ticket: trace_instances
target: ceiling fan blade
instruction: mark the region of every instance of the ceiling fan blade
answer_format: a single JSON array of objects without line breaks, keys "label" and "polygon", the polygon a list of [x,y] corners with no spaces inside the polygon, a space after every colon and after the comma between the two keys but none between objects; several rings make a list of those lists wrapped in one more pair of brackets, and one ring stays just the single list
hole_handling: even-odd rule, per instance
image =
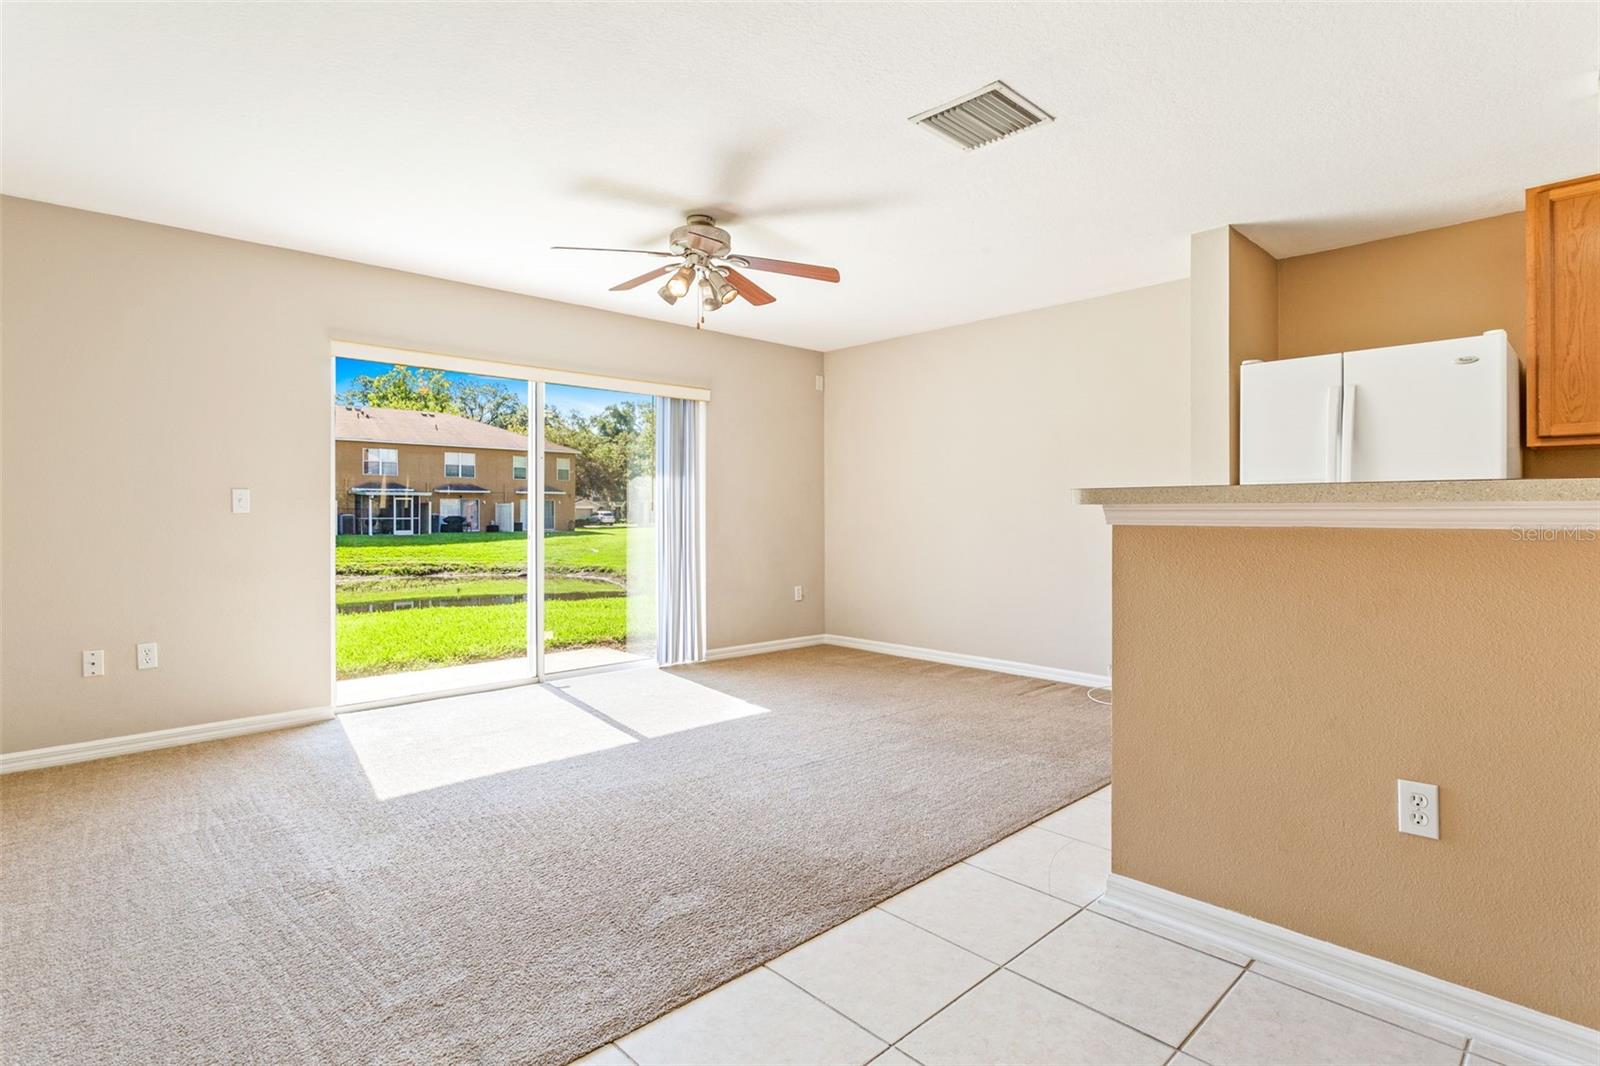
[{"label": "ceiling fan blade", "polygon": [[774,302],[776,298],[764,290],[749,278],[730,267],[724,269],[724,275],[731,286],[745,299],[753,305],[759,306]]},{"label": "ceiling fan blade", "polygon": [[551,246],[553,250],[576,250],[638,254],[643,254],[661,257],[677,258],[679,253],[636,249],[603,248],[597,247],[575,246]]},{"label": "ceiling fan blade", "polygon": [[673,264],[669,264],[655,269],[630,279],[612,287],[609,291],[626,291],[646,283],[673,271],[678,268]]},{"label": "ceiling fan blade", "polygon": [[840,274],[836,268],[806,264],[788,261],[750,256],[741,253],[728,256],[727,260],[754,270],[773,272],[836,283],[840,280]]}]

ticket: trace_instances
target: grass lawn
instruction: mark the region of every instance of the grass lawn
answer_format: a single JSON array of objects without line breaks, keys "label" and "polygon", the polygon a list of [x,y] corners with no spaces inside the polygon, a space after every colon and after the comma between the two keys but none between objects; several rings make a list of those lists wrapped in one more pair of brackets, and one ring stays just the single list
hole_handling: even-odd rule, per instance
[{"label": "grass lawn", "polygon": [[[527,592],[528,546],[525,533],[414,535],[410,537],[342,535],[336,539],[337,604],[377,603],[429,597],[515,595]],[[434,607],[336,615],[338,677],[349,678],[507,658],[526,654],[526,603]],[[580,574],[605,574],[625,578],[629,537],[652,536],[654,530],[616,526],[544,534],[546,561],[545,594],[576,597],[546,600],[545,617],[550,649],[605,645],[621,647],[628,642],[627,597],[619,596],[616,582],[582,578]]]},{"label": "grass lawn", "polygon": [[[337,670],[342,679],[508,658],[526,655],[526,607],[524,603],[467,607],[431,607],[337,616]],[[609,598],[547,601],[546,626],[551,635],[546,648],[553,649],[605,645],[620,647],[627,645],[627,599],[613,596]]]},{"label": "grass lawn", "polygon": [[[424,575],[434,573],[525,573],[529,565],[526,533],[468,533],[409,536],[337,536],[335,568],[339,575]],[[598,572],[622,574],[626,572],[629,535],[652,537],[653,529],[616,526],[587,528],[544,535],[547,570],[565,572]]]}]

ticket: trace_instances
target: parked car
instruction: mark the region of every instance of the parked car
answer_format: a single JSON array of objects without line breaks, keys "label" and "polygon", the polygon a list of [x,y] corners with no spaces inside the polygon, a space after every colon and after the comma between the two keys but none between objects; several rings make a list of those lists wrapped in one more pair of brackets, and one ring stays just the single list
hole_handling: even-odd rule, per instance
[{"label": "parked car", "polygon": [[609,510],[600,510],[595,513],[593,517],[594,522],[601,525],[615,525],[617,520],[615,513]]}]

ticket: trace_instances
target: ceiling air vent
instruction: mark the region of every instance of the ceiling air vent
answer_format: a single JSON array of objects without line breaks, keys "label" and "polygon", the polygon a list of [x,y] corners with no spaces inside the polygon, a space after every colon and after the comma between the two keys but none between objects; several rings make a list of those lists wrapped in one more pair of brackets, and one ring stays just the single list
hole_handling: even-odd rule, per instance
[{"label": "ceiling air vent", "polygon": [[1051,116],[1023,97],[1003,82],[996,81],[945,105],[912,117],[911,121],[969,150],[993,143],[1020,131],[1053,120]]}]

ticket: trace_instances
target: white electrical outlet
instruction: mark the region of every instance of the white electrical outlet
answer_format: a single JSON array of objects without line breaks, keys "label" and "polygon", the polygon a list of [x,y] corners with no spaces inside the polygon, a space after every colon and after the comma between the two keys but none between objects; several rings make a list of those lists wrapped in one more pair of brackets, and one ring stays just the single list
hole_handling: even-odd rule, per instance
[{"label": "white electrical outlet", "polygon": [[246,514],[251,512],[251,494],[249,488],[232,488],[231,504],[232,514]]},{"label": "white electrical outlet", "polygon": [[797,584],[794,588],[794,600],[798,602],[803,600],[804,596],[803,586]]},{"label": "white electrical outlet", "polygon": [[105,672],[104,650],[84,650],[82,654],[82,676],[86,678],[91,677],[103,676]]},{"label": "white electrical outlet", "polygon": [[136,657],[137,667],[140,671],[158,668],[158,645],[154,642],[138,644]]},{"label": "white electrical outlet", "polygon": [[1409,781],[1402,779],[1398,781],[1398,827],[1400,832],[1437,840],[1439,836],[1440,812],[1437,785]]}]

